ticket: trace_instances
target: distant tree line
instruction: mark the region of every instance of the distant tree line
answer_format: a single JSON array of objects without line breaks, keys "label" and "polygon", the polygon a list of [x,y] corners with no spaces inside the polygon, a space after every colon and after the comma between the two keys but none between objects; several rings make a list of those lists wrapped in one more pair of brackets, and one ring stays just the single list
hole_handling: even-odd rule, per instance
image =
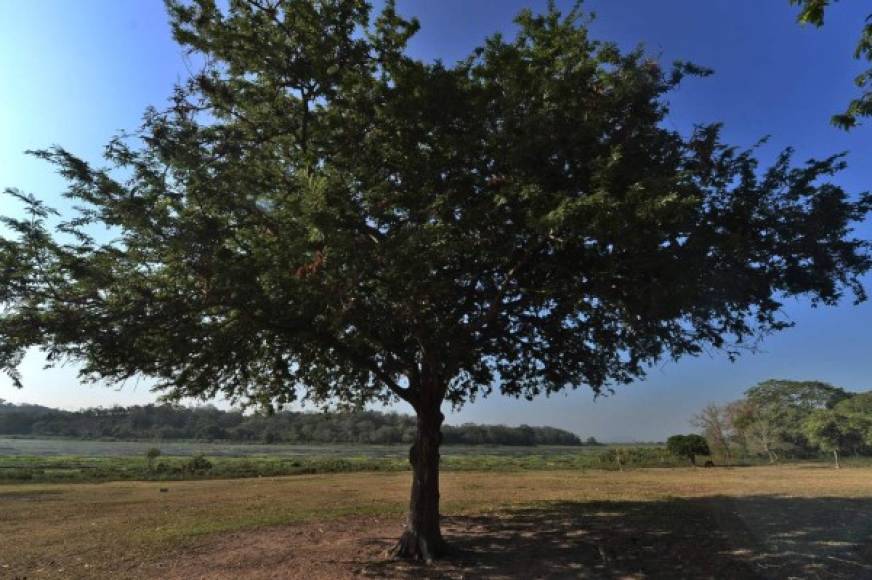
[{"label": "distant tree line", "polygon": [[[101,438],[150,440],[224,440],[238,442],[290,443],[344,443],[377,444],[411,443],[414,439],[416,426],[414,416],[371,411],[351,413],[282,412],[270,415],[260,414],[244,414],[237,410],[225,411],[211,406],[185,407],[170,405],[153,405],[86,409],[72,412],[35,405],[14,405],[0,400],[0,435],[51,436],[94,439]],[[443,430],[444,443],[475,445],[567,445],[598,444],[594,438],[588,438],[583,444],[577,435],[561,429],[545,427],[464,424],[459,426],[446,426]]]},{"label": "distant tree line", "polygon": [[722,461],[728,463],[754,456],[762,456],[772,463],[784,458],[805,458],[818,456],[823,452],[832,454],[838,467],[840,455],[872,455],[872,392],[852,393],[830,384],[818,381],[769,380],[748,389],[742,399],[725,405],[710,404],[694,417],[694,424],[701,430],[713,455]]}]

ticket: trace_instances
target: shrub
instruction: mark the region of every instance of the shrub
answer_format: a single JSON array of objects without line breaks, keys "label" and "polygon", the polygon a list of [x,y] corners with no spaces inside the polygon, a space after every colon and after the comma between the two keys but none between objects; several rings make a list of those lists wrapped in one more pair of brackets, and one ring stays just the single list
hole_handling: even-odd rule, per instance
[{"label": "shrub", "polygon": [[621,448],[611,448],[599,454],[598,457],[601,464],[618,467],[624,466],[639,467],[658,467],[674,465],[674,457],[666,450],[660,447],[623,447]]},{"label": "shrub", "polygon": [[214,465],[201,453],[193,456],[191,458],[185,465],[185,471],[193,473],[202,473],[210,471]]},{"label": "shrub", "polygon": [[154,465],[157,458],[160,457],[161,453],[160,449],[154,447],[148,449],[145,454],[147,461],[149,471],[154,470]]},{"label": "shrub", "polygon": [[18,481],[25,481],[34,479],[34,470],[27,468],[2,470],[3,479]]},{"label": "shrub", "polygon": [[691,434],[689,435],[675,435],[670,437],[667,441],[667,449],[675,456],[689,459],[691,463],[695,465],[695,455],[710,455],[709,447],[705,438],[697,434]]}]

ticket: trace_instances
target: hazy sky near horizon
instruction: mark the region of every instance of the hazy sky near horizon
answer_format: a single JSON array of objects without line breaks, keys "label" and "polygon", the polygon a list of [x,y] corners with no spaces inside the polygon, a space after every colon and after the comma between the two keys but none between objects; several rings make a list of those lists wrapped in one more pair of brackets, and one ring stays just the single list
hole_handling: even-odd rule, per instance
[{"label": "hazy sky near horizon", "polygon": [[[784,146],[795,146],[798,161],[848,150],[849,168],[834,180],[852,193],[872,189],[872,122],[847,134],[829,125],[829,115],[839,111],[856,92],[851,80],[863,69],[851,56],[869,6],[862,2],[838,2],[830,9],[824,29],[797,26],[795,9],[785,0],[589,0],[584,6],[598,15],[591,27],[594,37],[630,48],[641,42],[665,63],[680,58],[715,69],[714,77],[689,80],[671,97],[670,127],[686,132],[696,123],[724,121],[726,141],[748,147],[767,134],[772,138],[759,154],[768,161]],[[63,181],[44,163],[24,155],[24,150],[59,144],[95,163],[112,134],[136,127],[146,106],[165,104],[174,84],[189,74],[182,51],[171,39],[162,2],[155,0],[119,2],[111,0],[33,0],[29,2],[0,2],[0,188],[17,187],[63,209]],[[655,366],[647,378],[595,401],[587,388],[529,402],[492,396],[447,415],[450,423],[466,422],[549,424],[607,440],[652,440],[690,429],[688,419],[706,403],[736,400],[746,388],[766,378],[821,379],[851,390],[872,390],[872,303],[813,309],[801,300],[787,303],[785,313],[797,326],[765,340],[759,354],[747,355],[732,364],[720,353]],[[545,0],[399,0],[400,12],[420,17],[422,29],[410,44],[410,52],[422,58],[452,62],[467,55],[487,35],[498,30],[511,34],[513,17],[522,7],[544,8]],[[74,367],[43,370],[41,355],[33,352],[22,365],[26,388],[18,390],[0,376],[0,399],[74,409],[89,406],[154,402],[146,381],[121,388],[79,384]],[[9,198],[0,198],[0,215],[18,211]],[[872,237],[868,222],[859,228],[860,236]]]}]

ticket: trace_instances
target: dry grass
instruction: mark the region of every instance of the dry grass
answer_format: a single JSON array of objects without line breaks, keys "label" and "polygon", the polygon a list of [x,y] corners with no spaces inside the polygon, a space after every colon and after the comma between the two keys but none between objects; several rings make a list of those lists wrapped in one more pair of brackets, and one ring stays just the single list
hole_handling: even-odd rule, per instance
[{"label": "dry grass", "polygon": [[[137,576],[143,565],[179,554],[212,534],[296,523],[399,514],[406,508],[409,480],[408,473],[356,473],[239,480],[218,480],[164,483],[120,482],[97,484],[37,484],[0,486],[0,577],[104,577]],[[443,474],[442,513],[458,516],[510,511],[523,507],[606,502],[668,502],[683,498],[741,497],[836,498],[872,498],[872,468],[832,469],[822,466],[783,466],[724,469],[645,469],[621,473],[600,471],[484,473],[458,472]]]}]

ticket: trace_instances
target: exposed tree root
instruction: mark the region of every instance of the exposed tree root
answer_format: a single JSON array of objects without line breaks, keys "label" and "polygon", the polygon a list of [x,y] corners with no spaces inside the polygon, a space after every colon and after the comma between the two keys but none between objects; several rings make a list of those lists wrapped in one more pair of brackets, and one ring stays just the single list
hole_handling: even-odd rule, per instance
[{"label": "exposed tree root", "polygon": [[422,561],[429,564],[435,560],[445,556],[450,552],[447,544],[442,538],[440,534],[436,534],[434,538],[428,538],[423,535],[414,532],[410,530],[406,530],[401,537],[395,546],[389,550],[388,555],[394,558],[411,560],[416,561]]}]

